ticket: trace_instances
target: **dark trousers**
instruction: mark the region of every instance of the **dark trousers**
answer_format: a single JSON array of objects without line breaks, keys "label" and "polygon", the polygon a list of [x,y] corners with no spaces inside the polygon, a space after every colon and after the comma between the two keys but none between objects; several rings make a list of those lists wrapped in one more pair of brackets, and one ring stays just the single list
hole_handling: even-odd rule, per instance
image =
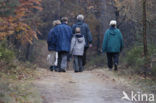
[{"label": "dark trousers", "polygon": [[67,66],[67,60],[68,52],[62,51],[60,52],[58,52],[58,66],[59,70],[66,70]]},{"label": "dark trousers", "polygon": [[75,72],[82,72],[83,70],[83,63],[82,59],[83,61],[83,56],[74,56],[74,61],[73,65],[75,70]]},{"label": "dark trousers", "polygon": [[88,47],[85,47],[84,49],[84,53],[82,59],[83,57],[83,66],[87,65],[86,64],[86,59]]},{"label": "dark trousers", "polygon": [[109,69],[112,69],[114,64],[118,65],[119,61],[119,53],[107,53],[107,57],[108,65]]}]

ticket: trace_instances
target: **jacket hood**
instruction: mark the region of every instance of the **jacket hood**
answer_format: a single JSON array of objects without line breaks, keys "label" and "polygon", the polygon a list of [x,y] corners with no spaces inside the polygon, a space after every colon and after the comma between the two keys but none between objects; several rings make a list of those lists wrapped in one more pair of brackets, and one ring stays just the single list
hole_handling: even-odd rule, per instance
[{"label": "jacket hood", "polygon": [[75,34],[75,36],[79,43],[83,42],[84,38],[82,34]]},{"label": "jacket hood", "polygon": [[110,31],[110,35],[111,35],[115,36],[117,33],[117,28],[112,27],[108,30]]}]

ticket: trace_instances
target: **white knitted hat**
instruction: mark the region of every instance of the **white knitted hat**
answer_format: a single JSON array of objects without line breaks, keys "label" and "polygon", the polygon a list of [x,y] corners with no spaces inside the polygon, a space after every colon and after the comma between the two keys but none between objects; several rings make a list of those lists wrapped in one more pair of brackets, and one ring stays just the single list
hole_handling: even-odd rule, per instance
[{"label": "white knitted hat", "polygon": [[77,16],[77,20],[84,20],[84,15],[81,14]]},{"label": "white knitted hat", "polygon": [[115,20],[111,20],[110,22],[110,26],[115,25],[117,25],[117,21]]}]

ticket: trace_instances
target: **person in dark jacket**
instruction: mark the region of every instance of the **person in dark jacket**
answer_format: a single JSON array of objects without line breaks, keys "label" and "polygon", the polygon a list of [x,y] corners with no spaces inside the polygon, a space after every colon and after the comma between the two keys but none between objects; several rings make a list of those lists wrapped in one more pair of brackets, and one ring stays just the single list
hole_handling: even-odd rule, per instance
[{"label": "person in dark jacket", "polygon": [[86,62],[86,54],[89,47],[92,47],[92,35],[90,31],[89,27],[84,21],[84,16],[82,15],[78,15],[77,18],[77,23],[72,26],[73,34],[77,33],[75,31],[77,26],[78,27],[81,29],[81,34],[84,35],[86,44],[85,47],[83,57],[83,66],[85,66]]},{"label": "person in dark jacket", "polygon": [[58,52],[58,62],[59,72],[66,72],[67,64],[67,57],[69,53],[70,49],[71,40],[72,36],[72,31],[71,27],[67,25],[68,23],[68,19],[67,17],[63,17],[61,20],[62,24],[61,24],[56,27],[55,26],[54,32],[55,36],[54,34],[55,41],[54,39],[56,47],[56,51]]},{"label": "person in dark jacket", "polygon": [[119,54],[122,50],[124,46],[123,39],[122,35],[119,29],[116,28],[117,22],[115,20],[111,20],[113,21],[110,21],[110,27],[105,33],[103,42],[102,51],[107,53],[108,66],[111,71],[113,67],[113,63],[114,65],[114,70],[118,70],[117,66],[118,67],[119,58]]},{"label": "person in dark jacket", "polygon": [[79,27],[77,27],[76,30],[76,34],[74,34],[72,38],[71,44],[70,55],[71,53],[74,57],[74,64],[73,62],[74,66],[75,72],[82,72],[83,70],[83,63],[82,65],[84,51],[85,43],[85,39],[83,35],[82,35]]},{"label": "person in dark jacket", "polygon": [[58,53],[56,51],[56,47],[54,35],[54,29],[56,26],[61,24],[61,21],[59,20],[54,20],[53,23],[53,27],[55,27],[51,29],[48,35],[47,43],[48,45],[49,54],[47,58],[47,60],[48,60],[50,65],[51,65],[49,69],[52,71],[54,70],[57,71],[57,67],[58,63],[57,64],[58,59],[57,61]]}]

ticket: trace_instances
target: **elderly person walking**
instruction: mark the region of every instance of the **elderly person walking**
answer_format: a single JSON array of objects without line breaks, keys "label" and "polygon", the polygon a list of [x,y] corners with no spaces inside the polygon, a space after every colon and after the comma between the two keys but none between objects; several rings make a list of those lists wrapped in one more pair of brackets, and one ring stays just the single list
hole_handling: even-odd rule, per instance
[{"label": "elderly person walking", "polygon": [[57,71],[62,72],[66,72],[67,64],[67,57],[69,53],[70,49],[71,40],[72,36],[72,30],[70,26],[68,24],[68,19],[67,17],[63,17],[61,20],[62,24],[61,24],[57,26],[56,27],[54,30],[54,35],[55,33],[54,38],[55,38],[56,50],[58,53],[58,64],[59,70]]},{"label": "elderly person walking", "polygon": [[83,56],[83,66],[85,66],[86,62],[86,54],[89,47],[92,47],[92,35],[90,31],[89,27],[84,21],[84,16],[80,14],[80,15],[77,16],[77,20],[76,25],[75,23],[72,27],[73,33],[74,34],[77,32],[75,31],[77,26],[78,27],[81,29],[81,34],[84,36],[85,40],[85,44],[86,42]]},{"label": "elderly person walking", "polygon": [[105,33],[103,43],[102,50],[104,53],[105,51],[107,55],[108,65],[109,69],[112,70],[114,64],[114,70],[117,71],[118,69],[119,58],[119,54],[122,50],[124,46],[123,46],[124,44],[122,35],[119,29],[116,28],[117,22],[118,21],[112,20],[110,22],[110,27]]},{"label": "elderly person walking", "polygon": [[58,60],[58,53],[56,51],[56,47],[54,35],[55,35],[54,32],[54,30],[57,25],[61,24],[61,21],[60,20],[56,20],[54,21],[53,22],[53,27],[55,27],[51,29],[48,35],[47,43],[48,45],[48,49],[50,53],[48,56],[48,58],[47,58],[50,63],[48,64],[52,64],[51,65],[49,69],[52,71],[54,70],[57,71],[56,69],[57,69],[58,62],[57,58]]}]

